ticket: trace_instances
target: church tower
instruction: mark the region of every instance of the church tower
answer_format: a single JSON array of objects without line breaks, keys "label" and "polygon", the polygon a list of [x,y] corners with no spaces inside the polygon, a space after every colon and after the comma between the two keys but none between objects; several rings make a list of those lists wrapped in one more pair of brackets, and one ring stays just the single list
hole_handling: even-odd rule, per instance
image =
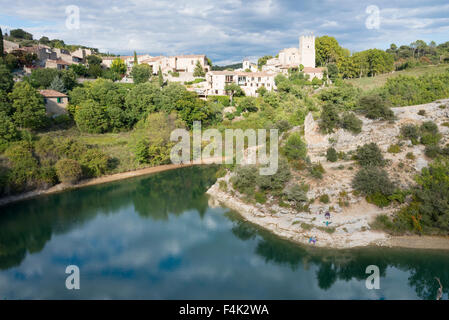
[{"label": "church tower", "polygon": [[315,67],[315,36],[312,34],[308,35],[301,35],[299,39],[299,44],[300,64],[301,64],[305,67]]}]

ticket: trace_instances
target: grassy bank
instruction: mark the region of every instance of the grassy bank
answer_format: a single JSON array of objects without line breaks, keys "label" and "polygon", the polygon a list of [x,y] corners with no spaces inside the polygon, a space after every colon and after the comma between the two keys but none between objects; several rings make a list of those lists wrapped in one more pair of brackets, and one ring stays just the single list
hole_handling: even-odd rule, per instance
[{"label": "grassy bank", "polygon": [[372,90],[383,86],[387,81],[387,79],[399,76],[401,75],[406,76],[411,76],[418,77],[427,74],[440,74],[444,72],[449,67],[448,63],[434,66],[433,65],[421,66],[413,68],[386,74],[382,74],[378,76],[372,77],[367,77],[352,79],[348,79],[344,80],[344,81],[357,87],[365,91]]}]

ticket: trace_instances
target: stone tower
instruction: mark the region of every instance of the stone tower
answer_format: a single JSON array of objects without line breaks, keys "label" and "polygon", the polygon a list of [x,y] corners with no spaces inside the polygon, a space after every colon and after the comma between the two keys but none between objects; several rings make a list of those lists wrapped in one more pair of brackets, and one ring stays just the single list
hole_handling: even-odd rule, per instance
[{"label": "stone tower", "polygon": [[312,34],[308,35],[301,35],[299,39],[299,43],[300,63],[305,67],[315,67],[315,36]]}]

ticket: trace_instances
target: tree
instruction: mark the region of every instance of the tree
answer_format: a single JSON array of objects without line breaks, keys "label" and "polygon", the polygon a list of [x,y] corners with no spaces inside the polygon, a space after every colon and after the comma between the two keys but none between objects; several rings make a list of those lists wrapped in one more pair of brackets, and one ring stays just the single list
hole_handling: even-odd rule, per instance
[{"label": "tree", "polygon": [[97,66],[101,65],[102,61],[102,60],[99,56],[93,55],[91,55],[87,57],[87,61],[89,66],[94,65],[99,65]]},{"label": "tree", "polygon": [[65,93],[66,91],[66,89],[62,80],[59,76],[59,75],[54,78],[49,87],[49,89],[51,89],[60,92]]},{"label": "tree", "polygon": [[0,64],[0,90],[1,90],[5,92],[10,92],[12,89],[14,84],[13,77],[10,71],[4,64]]},{"label": "tree", "polygon": [[112,61],[110,69],[114,72],[120,75],[124,75],[126,73],[127,69],[125,62],[121,59],[119,58],[117,58]]},{"label": "tree", "polygon": [[3,145],[9,142],[19,140],[20,136],[20,133],[11,119],[7,114],[6,112],[2,111],[0,111],[0,151],[2,146]]},{"label": "tree", "polygon": [[340,122],[340,118],[338,114],[337,109],[332,103],[328,103],[323,106],[323,109],[320,116],[321,121],[319,125],[321,130],[326,133],[331,133],[333,132],[335,128],[337,128]]},{"label": "tree", "polygon": [[349,56],[349,53],[339,45],[338,41],[334,37],[326,36],[318,37],[315,40],[315,44],[316,56],[317,64],[321,66],[326,66],[332,62],[337,62],[341,57],[345,56]]},{"label": "tree", "polygon": [[143,64],[139,65],[134,65],[130,73],[130,75],[133,79],[134,84],[139,84],[143,83],[148,82],[152,72],[151,70],[151,66],[147,64]]},{"label": "tree", "polygon": [[60,73],[58,70],[49,68],[46,68],[42,69],[36,69],[32,70],[31,75],[27,78],[24,79],[27,81],[35,88],[47,89],[51,84],[54,78],[60,75]]},{"label": "tree", "polygon": [[139,65],[138,64],[138,60],[137,55],[135,50],[134,52],[134,57],[133,66]]},{"label": "tree", "polygon": [[263,68],[261,67],[266,64],[268,60],[274,58],[270,55],[265,55],[267,56],[264,56],[258,59],[258,66],[259,70]]},{"label": "tree", "polygon": [[390,120],[394,119],[394,114],[390,107],[390,103],[381,96],[377,94],[372,94],[362,97],[359,101],[359,106],[360,110],[364,113],[367,118],[372,119],[377,119]]},{"label": "tree", "polygon": [[46,45],[50,44],[50,41],[48,37],[44,36],[43,36],[39,39],[39,43]]},{"label": "tree", "polygon": [[356,157],[360,165],[364,167],[374,166],[377,167],[381,167],[385,166],[386,162],[379,147],[374,143],[370,143],[357,148]]},{"label": "tree", "polygon": [[285,145],[282,150],[286,157],[290,160],[294,160],[305,159],[305,158],[307,154],[307,148],[305,143],[303,142],[299,133],[295,132],[290,135],[287,140]]},{"label": "tree", "polygon": [[10,31],[10,36],[14,38],[28,40],[33,40],[33,35],[27,32],[22,29],[14,29]]},{"label": "tree", "polygon": [[158,79],[159,85],[161,88],[164,84],[164,81],[162,71],[160,65],[159,67],[158,74]]},{"label": "tree", "polygon": [[194,70],[193,76],[196,77],[204,77],[205,75],[205,73],[203,69],[199,60],[197,60],[196,66]]},{"label": "tree", "polygon": [[354,189],[359,191],[366,195],[373,195],[379,193],[385,196],[391,195],[394,191],[395,187],[393,183],[389,180],[388,173],[384,169],[373,167],[366,167],[368,168],[363,168],[358,171],[352,181],[352,185]]},{"label": "tree", "polygon": [[0,27],[0,58],[3,58],[4,56],[4,51],[3,36],[2,30]]},{"label": "tree", "polygon": [[47,124],[46,117],[46,111],[43,98],[28,82],[15,82],[13,91],[8,95],[13,102],[13,119],[17,125],[24,128],[37,129],[41,128]]},{"label": "tree", "polygon": [[243,95],[243,91],[236,83],[232,83],[230,84],[226,84],[224,88],[225,92],[229,94],[231,103],[232,105],[234,95],[237,96]]},{"label": "tree", "polygon": [[109,127],[108,119],[106,109],[97,102],[91,99],[84,101],[76,108],[75,115],[75,121],[78,127],[82,132],[95,133],[102,133],[107,131]]},{"label": "tree", "polygon": [[79,181],[81,179],[82,175],[82,169],[80,165],[76,160],[70,159],[61,159],[56,163],[55,167],[59,180],[64,183],[75,183]]},{"label": "tree", "polygon": [[132,120],[133,123],[138,121],[148,113],[156,111],[155,98],[160,93],[160,89],[153,83],[147,83],[138,84],[131,89],[127,94],[125,100],[125,107]]}]

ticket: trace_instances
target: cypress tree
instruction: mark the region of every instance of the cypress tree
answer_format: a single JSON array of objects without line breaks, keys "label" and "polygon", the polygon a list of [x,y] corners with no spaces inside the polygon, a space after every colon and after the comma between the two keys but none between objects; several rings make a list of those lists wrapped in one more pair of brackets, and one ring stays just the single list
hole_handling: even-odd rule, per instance
[{"label": "cypress tree", "polygon": [[4,49],[3,38],[3,34],[1,28],[0,29],[0,57],[3,57],[4,55]]},{"label": "cypress tree", "polygon": [[134,51],[134,61],[133,65],[136,66],[134,65],[138,65],[138,61],[136,51]]}]

